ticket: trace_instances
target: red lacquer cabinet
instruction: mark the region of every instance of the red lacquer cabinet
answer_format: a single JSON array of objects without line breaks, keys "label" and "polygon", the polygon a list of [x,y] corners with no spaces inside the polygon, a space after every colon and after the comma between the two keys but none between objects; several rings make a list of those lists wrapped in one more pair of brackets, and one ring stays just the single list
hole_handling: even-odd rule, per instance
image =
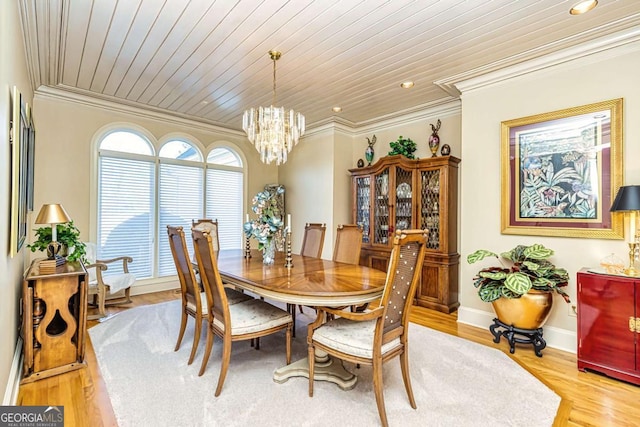
[{"label": "red lacquer cabinet", "polygon": [[578,369],[582,371],[587,369],[599,372],[612,377],[640,385],[640,278],[635,278],[591,273],[584,269],[577,273],[578,296]]}]

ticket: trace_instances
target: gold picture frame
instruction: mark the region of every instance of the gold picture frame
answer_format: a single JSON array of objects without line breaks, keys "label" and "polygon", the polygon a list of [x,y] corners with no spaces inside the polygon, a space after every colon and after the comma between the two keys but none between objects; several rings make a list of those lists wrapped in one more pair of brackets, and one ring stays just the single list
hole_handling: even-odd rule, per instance
[{"label": "gold picture frame", "polygon": [[623,99],[620,98],[502,122],[501,129],[501,189],[502,193],[501,234],[611,239],[623,239],[623,224],[620,215],[611,215],[609,210],[618,189],[623,183],[623,137],[622,133]]},{"label": "gold picture frame", "polygon": [[20,252],[27,236],[27,222],[29,182],[28,157],[29,153],[30,125],[30,114],[28,105],[24,102],[18,89],[14,85],[12,92],[10,133],[11,149],[11,200],[9,246],[9,254],[12,258]]}]

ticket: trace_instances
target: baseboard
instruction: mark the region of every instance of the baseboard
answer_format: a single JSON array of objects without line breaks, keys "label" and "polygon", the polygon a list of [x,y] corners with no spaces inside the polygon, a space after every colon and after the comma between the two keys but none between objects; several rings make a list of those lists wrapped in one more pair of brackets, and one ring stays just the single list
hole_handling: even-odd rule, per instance
[{"label": "baseboard", "polygon": [[152,283],[142,284],[137,284],[131,287],[131,295],[138,295],[169,290],[179,289],[179,282],[176,280],[172,280],[170,281],[156,282]]},{"label": "baseboard", "polygon": [[19,387],[21,377],[22,355],[22,349],[23,343],[22,339],[18,337],[11,366],[2,403],[3,406],[17,406]]},{"label": "baseboard", "polygon": [[[573,353],[577,353],[577,338],[576,333],[568,330],[551,326],[544,326],[544,339],[549,347]],[[458,310],[458,322],[481,328],[488,329],[495,317],[494,313],[461,306]]]}]

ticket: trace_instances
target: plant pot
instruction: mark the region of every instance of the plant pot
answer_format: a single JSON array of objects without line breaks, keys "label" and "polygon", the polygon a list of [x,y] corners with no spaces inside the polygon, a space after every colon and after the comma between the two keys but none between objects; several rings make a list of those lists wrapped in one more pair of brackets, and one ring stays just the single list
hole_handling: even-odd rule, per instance
[{"label": "plant pot", "polygon": [[543,326],[550,314],[553,302],[553,293],[532,290],[519,298],[512,299],[503,297],[492,302],[493,307],[498,319],[504,323],[522,329],[537,329]]}]

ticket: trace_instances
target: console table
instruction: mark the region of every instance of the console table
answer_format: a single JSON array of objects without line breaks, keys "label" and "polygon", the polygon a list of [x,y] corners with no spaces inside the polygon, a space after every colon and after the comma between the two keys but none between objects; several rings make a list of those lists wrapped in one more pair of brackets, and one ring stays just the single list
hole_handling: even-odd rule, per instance
[{"label": "console table", "polygon": [[68,262],[55,268],[55,273],[45,274],[40,271],[40,260],[34,260],[24,276],[22,306],[22,331],[24,359],[22,384],[81,368],[85,365],[84,359],[86,323],[87,292],[86,271],[81,262]]}]

